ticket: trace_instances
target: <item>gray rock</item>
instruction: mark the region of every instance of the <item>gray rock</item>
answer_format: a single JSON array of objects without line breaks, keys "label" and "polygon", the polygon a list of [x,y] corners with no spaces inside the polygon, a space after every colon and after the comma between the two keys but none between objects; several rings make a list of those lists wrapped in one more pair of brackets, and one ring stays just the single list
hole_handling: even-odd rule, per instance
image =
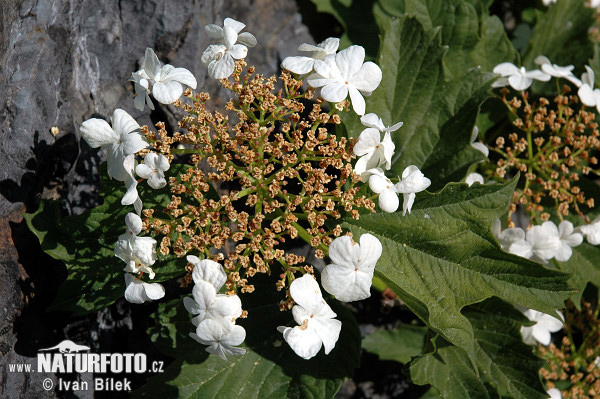
[{"label": "gray rock", "polygon": [[[64,339],[69,328],[49,319],[45,310],[57,288],[53,285],[60,279],[61,268],[36,247],[36,240],[25,228],[21,213],[35,211],[42,197],[61,200],[65,213],[78,213],[98,204],[99,179],[97,169],[104,155],[79,140],[79,125],[91,117],[109,118],[115,108],[122,108],[129,112],[142,124],[152,124],[158,118],[168,118],[172,126],[175,117],[169,107],[160,106],[153,114],[139,112],[133,106],[133,87],[127,80],[139,67],[146,47],[152,47],[163,62],[190,69],[197,78],[199,89],[210,92],[217,103],[224,104],[225,100],[217,82],[209,78],[199,58],[210,42],[202,27],[208,23],[222,24],[224,17],[230,17],[245,22],[248,30],[258,38],[260,44],[250,51],[247,61],[267,76],[277,72],[281,59],[295,52],[299,44],[312,41],[306,28],[302,25],[293,0],[222,1],[102,0],[2,0],[0,4],[0,213],[0,357],[0,397],[27,398],[66,397],[58,392],[43,390],[41,381],[45,378],[57,379],[38,373],[11,373],[7,368],[8,363],[33,361],[32,357],[39,348],[54,345]],[[104,323],[102,328],[92,328],[101,335],[106,323],[104,316],[78,319],[75,323]],[[91,339],[87,328],[79,328],[78,343],[87,345]],[[51,133],[53,125],[61,131],[55,138]]]}]

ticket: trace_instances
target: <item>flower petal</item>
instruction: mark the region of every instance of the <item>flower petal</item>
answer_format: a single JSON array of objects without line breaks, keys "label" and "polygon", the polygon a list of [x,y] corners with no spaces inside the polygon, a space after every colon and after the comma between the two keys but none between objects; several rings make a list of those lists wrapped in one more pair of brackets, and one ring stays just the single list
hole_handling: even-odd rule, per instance
[{"label": "flower petal", "polygon": [[277,330],[283,333],[283,338],[297,355],[305,359],[309,359],[315,356],[320,350],[322,345],[322,341],[318,334],[312,329],[307,328],[303,329],[301,325],[293,328],[281,326]]},{"label": "flower petal", "polygon": [[214,79],[219,79],[228,78],[233,73],[235,65],[232,55],[226,53],[220,60],[214,60],[209,63],[208,68],[209,76]]},{"label": "flower petal", "polygon": [[145,55],[144,66],[144,70],[147,75],[153,80],[158,73],[161,67],[161,64],[158,58],[154,52],[152,48],[146,48]]},{"label": "flower petal", "polygon": [[352,106],[357,115],[364,115],[366,107],[366,104],[364,98],[356,88],[350,85],[348,87],[348,91],[350,95]]},{"label": "flower petal", "polygon": [[322,87],[320,94],[323,99],[330,102],[337,103],[344,100],[348,95],[348,86],[343,84],[338,83],[331,80],[329,80],[329,83]]},{"label": "flower petal", "polygon": [[255,47],[257,44],[257,40],[254,35],[248,32],[245,32],[238,35],[237,43],[239,43],[248,47]]},{"label": "flower petal", "polygon": [[197,88],[197,83],[196,79],[190,71],[184,68],[173,68],[167,70],[162,76],[161,82],[165,83],[169,81],[174,81],[188,86],[193,89]]},{"label": "flower petal", "polygon": [[372,62],[365,62],[361,67],[356,74],[352,77],[349,83],[364,94],[368,95],[378,87],[382,79],[382,72],[378,65]]},{"label": "flower petal", "polygon": [[353,45],[335,54],[335,62],[340,71],[343,80],[349,82],[353,77],[362,67],[365,55],[365,49],[361,46]]},{"label": "flower petal", "polygon": [[306,309],[307,312],[312,312],[320,307],[323,300],[319,285],[313,276],[309,274],[306,274],[301,277],[294,280],[290,286],[290,294],[293,300],[299,305]]},{"label": "flower petal", "polygon": [[352,244],[352,239],[348,236],[342,236],[337,238],[330,244],[329,251],[329,256],[333,264],[353,270],[356,266],[360,257],[360,246]]},{"label": "flower petal", "polygon": [[89,146],[93,148],[110,145],[118,141],[119,137],[118,133],[114,131],[108,123],[104,120],[95,118],[91,118],[83,122],[80,128],[80,133]]},{"label": "flower petal", "polygon": [[315,60],[313,58],[301,56],[290,56],[292,57],[287,57],[283,60],[282,65],[283,68],[300,75],[306,74],[312,71]]},{"label": "flower petal", "polygon": [[153,87],[152,94],[155,99],[159,102],[163,104],[171,104],[181,97],[184,91],[183,86],[179,82],[170,80],[172,81],[160,82],[156,82]]}]

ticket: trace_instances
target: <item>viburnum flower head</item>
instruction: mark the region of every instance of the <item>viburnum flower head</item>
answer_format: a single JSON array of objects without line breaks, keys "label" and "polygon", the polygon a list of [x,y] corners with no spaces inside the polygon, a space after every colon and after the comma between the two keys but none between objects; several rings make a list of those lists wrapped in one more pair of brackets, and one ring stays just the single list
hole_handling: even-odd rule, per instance
[{"label": "viburnum flower head", "polygon": [[323,345],[325,354],[329,354],[334,347],[339,337],[342,323],[335,319],[336,315],[322,297],[318,283],[312,275],[307,274],[294,280],[290,286],[290,295],[296,304],[292,309],[294,319],[299,325],[295,327],[278,326],[278,331],[282,332],[285,340],[297,355],[305,359],[309,359],[315,356]]},{"label": "viburnum flower head", "polygon": [[223,27],[213,24],[206,25],[205,30],[209,37],[217,40],[218,44],[210,45],[204,52],[201,59],[204,65],[208,67],[209,77],[216,79],[228,78],[233,73],[235,65],[234,59],[242,59],[246,57],[248,51],[247,47],[254,47],[257,43],[256,38],[251,34],[247,32],[239,33],[246,25],[230,18],[225,18]]},{"label": "viburnum flower head", "polygon": [[[186,85],[193,89],[197,87],[197,81],[190,71],[184,68],[176,68],[168,64],[162,65],[155,53],[151,48],[147,48],[145,54],[144,65],[143,69],[133,74],[131,79],[134,83],[137,96],[133,104],[142,111],[146,103],[152,108],[148,94],[150,91],[155,99],[160,103],[165,104],[171,104],[181,97],[184,91],[183,85]],[[148,87],[152,82],[152,88]],[[138,100],[141,95],[143,99]]]},{"label": "viburnum flower head", "polygon": [[365,51],[363,47],[354,45],[343,50],[334,55],[328,55],[323,61],[315,60],[314,65],[315,73],[309,76],[307,80],[309,85],[313,87],[321,87],[321,97],[327,101],[337,103],[346,99],[349,95],[354,111],[359,115],[364,115],[366,106],[363,95],[368,96],[378,87],[382,78],[382,70],[374,63],[369,61],[364,63]]},{"label": "viburnum flower head", "polygon": [[369,174],[369,188],[375,193],[379,194],[378,201],[379,207],[385,212],[391,213],[396,211],[399,206],[399,198],[394,184],[385,175],[382,169],[378,168],[370,169],[363,174]]},{"label": "viburnum flower head", "polygon": [[[389,127],[385,127],[381,119],[375,113],[370,113],[361,117],[362,124],[368,127],[361,132],[358,140],[353,149],[354,154],[361,157],[357,161],[355,167],[355,172],[360,175],[370,169],[377,168],[385,164],[385,169],[390,169],[395,146],[391,138],[390,132],[398,130],[403,124],[403,122],[399,122]],[[381,141],[380,132],[385,132],[384,137]]]},{"label": "viburnum flower head", "polygon": [[578,87],[581,87],[582,81],[575,76],[572,72],[574,68],[574,65],[564,66],[560,66],[551,63],[551,61],[546,57],[542,55],[535,58],[535,63],[541,66],[542,71],[554,77],[567,79]]},{"label": "viburnum flower head", "polygon": [[163,173],[169,169],[170,165],[166,156],[150,152],[145,156],[143,164],[139,164],[135,169],[137,175],[148,180],[148,184],[155,189],[160,189],[166,185],[166,180]]},{"label": "viburnum flower head", "polygon": [[509,85],[516,90],[525,90],[530,87],[534,79],[540,81],[548,81],[552,78],[550,75],[539,70],[535,70],[527,71],[524,67],[518,68],[513,63],[505,62],[494,67],[493,72],[502,76],[493,83],[491,87],[502,87]]},{"label": "viburnum flower head", "polygon": [[584,235],[585,235],[587,242],[593,245],[600,245],[600,216],[597,216],[591,223],[578,227],[578,231]]},{"label": "viburnum flower head", "polygon": [[417,193],[423,191],[431,185],[431,181],[420,171],[418,167],[414,165],[410,165],[402,172],[402,177],[395,186],[396,192],[403,194],[404,201],[403,202],[403,214],[404,216],[408,210],[409,215],[411,213],[411,209]]},{"label": "viburnum flower head", "polygon": [[312,53],[310,57],[304,56],[291,56],[284,59],[282,63],[282,67],[294,73],[301,75],[306,74],[313,71],[315,60],[323,60],[327,55],[335,54],[339,46],[339,38],[329,38],[315,46],[310,44],[303,43],[298,48],[299,51],[308,52]]},{"label": "viburnum flower head", "polygon": [[360,236],[360,244],[354,243],[349,236],[338,237],[332,242],[329,248],[329,256],[332,262],[322,270],[321,283],[324,289],[341,301],[346,302],[361,300],[370,297],[370,289],[376,263],[382,254],[382,244],[376,237],[367,233]]},{"label": "viburnum flower head", "polygon": [[[536,324],[528,327],[524,325],[521,329],[521,332],[524,342],[530,345],[535,345],[536,341],[546,346],[550,344],[551,338],[551,333],[558,332],[562,327],[564,323],[552,316],[535,310],[527,309],[522,313],[531,321],[536,322]],[[565,319],[561,312],[557,311],[561,318]]]},{"label": "viburnum flower head", "polygon": [[107,171],[109,176],[120,181],[127,181],[128,175],[123,164],[126,156],[137,152],[148,146],[141,133],[134,131],[140,128],[139,124],[125,111],[121,109],[116,109],[111,117],[111,125],[101,119],[94,118],[84,121],[80,128],[81,135],[88,144],[93,148],[101,147],[107,151]]},{"label": "viburnum flower head", "polygon": [[227,355],[238,356],[245,355],[246,349],[235,347],[244,341],[246,336],[246,332],[244,328],[233,323],[224,322],[211,319],[206,319],[197,325],[195,333],[190,333],[190,336],[198,342],[204,345],[208,345],[206,351],[217,356],[225,360]]},{"label": "viburnum flower head", "polygon": [[157,241],[150,237],[140,237],[136,236],[142,231],[142,219],[137,215],[131,212],[126,215],[125,220],[127,227],[126,233],[119,236],[114,251],[116,256],[126,263],[124,270],[131,273],[137,273],[144,272],[149,274],[149,278],[153,279],[155,274],[150,267],[157,260],[156,247]]},{"label": "viburnum flower head", "polygon": [[124,296],[127,301],[133,303],[140,304],[148,301],[161,299],[165,294],[164,288],[161,284],[155,283],[146,283],[128,273],[125,273],[125,278],[126,288]]}]

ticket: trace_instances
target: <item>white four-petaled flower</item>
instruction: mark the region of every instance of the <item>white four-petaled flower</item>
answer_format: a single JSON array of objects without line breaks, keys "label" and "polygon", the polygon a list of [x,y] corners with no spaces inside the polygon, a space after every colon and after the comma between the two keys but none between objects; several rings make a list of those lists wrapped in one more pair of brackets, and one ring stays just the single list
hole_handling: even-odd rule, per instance
[{"label": "white four-petaled flower", "polygon": [[290,295],[296,304],[292,309],[293,318],[299,325],[295,327],[278,326],[278,331],[282,332],[285,340],[297,355],[305,359],[309,359],[315,356],[323,346],[325,350],[325,354],[329,354],[334,347],[339,337],[342,322],[333,318],[337,316],[322,297],[318,283],[312,275],[306,274],[300,278],[295,279],[290,286]]},{"label": "white four-petaled flower", "polygon": [[581,101],[584,105],[592,107],[595,106],[600,113],[600,89],[594,89],[595,82],[595,78],[593,70],[589,66],[585,65],[586,70],[587,71],[583,73],[581,79],[582,83],[578,91],[578,95]]},{"label": "white four-petaled flower", "polygon": [[410,165],[402,172],[402,177],[395,186],[396,192],[403,194],[403,214],[404,216],[408,210],[409,215],[411,213],[411,209],[417,193],[422,191],[430,186],[431,182],[419,169],[416,165]]},{"label": "white four-petaled flower", "polygon": [[587,242],[593,245],[600,245],[600,216],[597,216],[592,222],[586,225],[580,226],[577,230],[584,235],[585,235]]},{"label": "white four-petaled flower", "polygon": [[242,59],[246,57],[248,51],[247,47],[254,47],[257,43],[256,38],[251,34],[247,32],[239,33],[246,25],[230,18],[225,18],[223,27],[213,24],[206,25],[205,30],[209,37],[216,39],[218,44],[210,45],[203,53],[201,60],[208,68],[210,78],[219,79],[227,78],[234,72],[235,63],[234,59]]},{"label": "white four-petaled flower", "polygon": [[[552,316],[535,310],[527,309],[523,313],[529,320],[537,323],[530,327],[524,326],[521,328],[521,332],[524,342],[530,345],[535,345],[536,341],[546,346],[550,344],[551,338],[551,334],[560,330],[564,323]],[[565,319],[561,312],[557,311],[561,318]]]},{"label": "white four-petaled flower", "polygon": [[235,346],[239,345],[245,340],[246,332],[244,328],[238,325],[231,323],[222,322],[211,319],[206,319],[197,326],[195,333],[190,333],[191,337],[203,345],[208,345],[206,351],[217,356],[225,360],[227,355],[237,356],[241,356],[245,354],[246,350]]},{"label": "white four-petaled flower", "polygon": [[168,170],[170,165],[166,156],[150,152],[145,156],[143,164],[139,164],[135,169],[137,175],[148,180],[148,183],[152,188],[157,189],[164,187],[166,184],[166,180],[163,173]]},{"label": "white four-petaled flower", "polygon": [[337,237],[329,246],[329,256],[332,263],[327,265],[322,271],[321,282],[324,289],[341,301],[348,302],[361,300],[369,297],[375,266],[382,253],[382,244],[377,238],[370,234],[363,234],[360,238],[360,244],[352,243],[352,239],[348,236]]},{"label": "white four-petaled flower", "polygon": [[121,109],[116,109],[111,117],[111,126],[105,120],[94,118],[84,121],[79,129],[85,141],[93,148],[101,147],[107,150],[107,169],[108,175],[120,181],[127,181],[128,174],[123,164],[126,156],[137,152],[148,146],[140,132],[133,132],[141,127],[127,112]]},{"label": "white four-petaled flower", "polygon": [[327,101],[337,103],[346,99],[349,94],[354,111],[359,115],[364,115],[366,106],[363,95],[368,96],[377,88],[382,78],[382,71],[374,62],[364,62],[365,52],[364,47],[353,45],[333,55],[328,55],[323,61],[315,60],[314,65],[315,73],[309,76],[307,80],[309,85],[313,87],[321,87],[321,97]]},{"label": "white four-petaled flower", "polygon": [[311,57],[301,56],[291,56],[284,59],[282,63],[282,67],[294,73],[302,75],[313,71],[315,60],[323,60],[327,55],[335,54],[339,46],[339,38],[329,38],[315,46],[304,43],[298,47],[298,51],[312,52]]},{"label": "white four-petaled flower", "polygon": [[[146,102],[152,108],[148,94],[150,91],[155,99],[162,104],[171,104],[181,97],[184,91],[183,85],[186,85],[193,89],[197,87],[197,81],[190,71],[184,68],[176,68],[168,64],[162,65],[155,53],[151,48],[147,48],[145,54],[144,66],[142,70],[132,74],[130,80],[134,82],[137,98],[133,101],[136,107],[142,111]],[[152,83],[152,88],[150,89],[150,83]]]},{"label": "white four-petaled flower", "polygon": [[380,208],[385,212],[391,213],[396,211],[399,206],[399,200],[395,185],[388,179],[380,168],[373,169],[370,169],[362,175],[369,174],[369,180],[368,180],[370,189],[375,193],[379,194],[378,203]]},{"label": "white four-petaled flower", "polygon": [[119,236],[114,251],[116,256],[126,263],[124,270],[130,273],[137,273],[144,272],[149,274],[149,278],[153,279],[155,274],[150,266],[157,260],[156,247],[157,241],[150,237],[138,237],[142,229],[142,222],[139,216],[131,212],[126,215],[125,220],[127,227],[127,232]]},{"label": "white four-petaled flower", "polygon": [[583,236],[578,232],[574,232],[574,228],[572,223],[568,221],[564,220],[560,222],[558,227],[559,237],[559,248],[555,256],[555,259],[562,262],[568,261],[572,254],[572,247],[575,247],[581,244],[583,240]]},{"label": "white four-petaled flower", "polygon": [[560,66],[552,63],[547,57],[541,55],[535,58],[535,63],[541,66],[542,71],[554,77],[567,79],[578,87],[580,87],[582,83],[572,72],[574,68],[574,65],[564,66]]},{"label": "white four-petaled flower", "polygon": [[[370,113],[361,117],[362,124],[368,127],[361,132],[353,150],[354,154],[361,157],[355,164],[355,172],[361,176],[365,171],[385,165],[386,170],[390,169],[395,146],[391,138],[390,132],[397,131],[403,124],[403,122],[399,122],[389,127],[385,127],[381,119],[375,113]],[[380,132],[385,132],[384,137],[381,141]]]},{"label": "white four-petaled flower", "polygon": [[502,87],[509,85],[516,90],[525,90],[531,86],[533,79],[546,82],[551,79],[550,75],[542,71],[538,70],[527,71],[524,67],[518,68],[513,63],[505,62],[494,67],[493,72],[502,76],[493,83],[491,87]]}]

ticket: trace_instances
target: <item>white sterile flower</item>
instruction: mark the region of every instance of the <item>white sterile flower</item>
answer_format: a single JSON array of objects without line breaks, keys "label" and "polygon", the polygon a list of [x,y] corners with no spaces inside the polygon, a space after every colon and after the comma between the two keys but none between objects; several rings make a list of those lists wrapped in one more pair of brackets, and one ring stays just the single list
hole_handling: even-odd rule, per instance
[{"label": "white sterile flower", "polygon": [[582,81],[575,76],[572,72],[574,68],[574,65],[564,66],[560,66],[551,63],[551,61],[546,57],[542,55],[535,58],[535,63],[541,66],[542,71],[554,77],[567,79],[578,87],[581,87]]},{"label": "white sterile flower", "polygon": [[208,67],[209,76],[215,79],[220,79],[227,78],[233,73],[235,65],[234,59],[242,59],[246,57],[248,51],[247,47],[254,47],[257,43],[256,38],[251,34],[247,32],[238,34],[246,25],[230,18],[225,18],[223,28],[213,24],[206,25],[205,30],[210,37],[217,40],[218,44],[210,45],[204,52],[201,59],[204,65]]},{"label": "white sterile flower", "polygon": [[471,146],[484,154],[487,158],[489,154],[489,150],[487,146],[483,143],[476,141],[477,140],[479,131],[477,126],[476,125],[473,129],[471,139]]},{"label": "white sterile flower", "polygon": [[[501,223],[499,219],[496,219],[492,225],[492,231],[495,236],[498,240],[503,250],[508,251],[506,252],[514,253],[509,250],[512,245],[518,242],[525,242],[525,236],[526,234],[524,230],[520,228],[508,228],[501,232]],[[530,251],[532,247],[528,246],[528,250]],[[531,254],[528,255],[527,258],[531,256]]]},{"label": "white sterile flower", "polygon": [[190,333],[191,337],[203,345],[208,345],[206,351],[219,357],[225,360],[227,355],[238,356],[245,355],[246,349],[235,347],[243,342],[246,336],[246,332],[244,328],[238,325],[232,323],[222,322],[210,319],[206,319],[199,324],[196,329],[196,333]]},{"label": "white sterile flower", "polygon": [[127,228],[127,232],[119,236],[115,248],[115,255],[126,263],[124,270],[131,273],[136,273],[145,272],[149,274],[149,278],[153,279],[155,274],[150,267],[157,260],[156,247],[156,240],[150,237],[137,237],[142,228],[142,222],[140,217],[133,213],[128,213],[125,218]]},{"label": "white sterile flower", "polygon": [[284,59],[282,63],[282,67],[294,73],[302,75],[313,71],[314,64],[315,60],[323,60],[328,55],[335,54],[339,46],[339,38],[328,38],[316,46],[304,43],[298,47],[298,51],[312,52],[311,57],[301,56],[291,56]]},{"label": "white sterile flower", "polygon": [[[355,173],[361,174],[370,169],[377,168],[385,163],[386,170],[390,169],[395,146],[391,138],[390,132],[397,131],[403,124],[403,122],[399,122],[389,127],[385,127],[381,119],[374,112],[361,117],[362,124],[368,127],[361,132],[358,140],[353,149],[355,155],[360,156],[355,166]],[[385,132],[384,137],[382,141],[380,137],[380,132]]]},{"label": "white sterile flower", "polygon": [[[546,346],[550,344],[551,338],[551,334],[560,330],[563,326],[563,322],[550,315],[534,310],[528,309],[523,312],[526,317],[531,321],[537,322],[535,325],[528,327],[524,326],[521,328],[521,332],[524,342],[530,345],[536,345],[536,341]],[[564,317],[560,311],[556,312],[564,319]]]},{"label": "white sterile flower", "polygon": [[559,233],[557,226],[552,221],[547,221],[540,225],[533,226],[526,232],[526,241],[532,245],[532,252],[534,256],[545,261],[551,259],[557,255],[561,245]]},{"label": "white sterile flower", "polygon": [[402,193],[404,198],[403,205],[403,217],[408,210],[409,215],[416,195],[417,193],[422,191],[429,187],[431,183],[430,179],[426,178],[416,165],[410,165],[402,172],[402,177],[395,186],[396,192]]},{"label": "white sterile flower", "polygon": [[183,303],[187,311],[191,314],[196,316],[192,320],[192,324],[196,326],[204,320],[209,319],[218,320],[223,320],[233,323],[242,313],[242,305],[239,296],[235,295],[217,294],[217,291],[213,285],[205,281],[201,281],[195,284],[192,291],[193,299],[189,297],[184,297]]},{"label": "white sterile flower", "polygon": [[[145,76],[140,72],[138,72],[142,77],[147,76],[145,84],[150,80],[154,82],[151,89],[153,97],[159,102],[163,104],[171,104],[181,97],[184,91],[183,85],[186,85],[193,89],[197,87],[197,81],[190,71],[184,68],[176,68],[168,64],[162,66],[155,53],[151,48],[147,48],[145,53],[144,68]],[[145,83],[140,79],[139,85],[143,88]],[[132,80],[135,82],[136,76],[132,76]],[[136,107],[142,103],[139,100]],[[143,104],[141,109],[143,110]]]},{"label": "white sterile flower", "polygon": [[578,95],[582,103],[587,106],[591,107],[596,106],[600,113],[600,89],[594,89],[595,82],[595,78],[593,70],[589,66],[585,66],[587,72],[583,73],[581,79],[582,83],[578,91]]},{"label": "white sterile flower", "polygon": [[325,350],[325,354],[329,354],[334,347],[339,337],[342,323],[338,320],[334,319],[337,315],[332,310],[323,298],[318,284],[312,275],[306,274],[302,277],[295,279],[290,286],[290,295],[296,304],[292,309],[294,319],[299,325],[295,327],[278,326],[278,331],[282,332],[284,339],[297,355],[305,359],[309,359],[315,356],[323,345]]},{"label": "white sterile flower", "polygon": [[126,112],[121,109],[116,109],[111,117],[111,125],[101,119],[94,118],[84,121],[80,128],[81,135],[92,148],[96,148],[101,147],[107,151],[108,175],[120,181],[127,181],[127,173],[123,164],[124,160],[127,155],[135,153],[148,146],[141,133],[133,131],[140,128],[139,124]]},{"label": "white sterile flower", "polygon": [[[549,395],[550,395],[548,399],[562,399],[561,392],[561,391],[556,388],[552,388],[547,391],[548,396]],[[551,0],[554,2],[557,0]],[[548,1],[550,0],[546,0],[544,2]],[[547,5],[549,4],[544,4]]]},{"label": "white sterile flower", "polygon": [[600,216],[598,216],[589,224],[578,227],[578,231],[584,235],[585,235],[587,242],[593,245],[600,245]]},{"label": "white sterile flower", "polygon": [[562,262],[568,261],[572,254],[572,248],[581,244],[583,240],[583,235],[577,232],[574,232],[574,228],[572,223],[568,221],[564,220],[558,226],[560,246],[558,251],[556,255],[555,254],[555,259]]},{"label": "white sterile flower", "polygon": [[370,234],[363,234],[360,238],[360,244],[353,243],[349,236],[338,237],[332,242],[329,248],[329,256],[332,262],[322,270],[321,283],[324,289],[341,301],[348,302],[360,300],[370,297],[370,290],[375,266],[382,253],[382,244],[377,238]]},{"label": "white sterile flower", "polygon": [[470,173],[465,179],[465,183],[469,185],[470,186],[476,182],[482,184],[484,184],[484,180],[482,175],[478,173]]},{"label": "white sterile flower", "polygon": [[137,189],[137,181],[134,175],[135,165],[136,163],[134,154],[130,154],[125,158],[124,163],[124,167],[127,174],[127,178],[125,181],[126,189],[127,189],[121,201],[121,205],[131,205],[133,204],[137,214],[140,215],[141,213],[143,204],[139,196]]},{"label": "white sterile flower", "polygon": [[379,207],[385,212],[391,213],[396,211],[399,206],[399,199],[394,185],[384,174],[380,167],[375,169],[370,169],[369,186],[373,192],[379,194]]},{"label": "white sterile flower", "polygon": [[493,72],[502,76],[501,78],[495,81],[492,85],[492,87],[502,87],[509,85],[516,90],[524,90],[530,87],[533,79],[541,81],[549,81],[552,77],[548,74],[539,70],[527,71],[524,67],[518,68],[513,63],[505,62],[494,67]]},{"label": "white sterile flower", "polygon": [[382,70],[374,63],[369,61],[364,63],[365,51],[363,47],[354,45],[343,50],[334,55],[328,55],[323,61],[315,60],[314,65],[315,73],[309,76],[307,80],[309,85],[313,87],[321,87],[321,97],[327,101],[335,103],[343,101],[349,94],[354,111],[359,115],[364,115],[366,104],[362,95],[369,96],[378,86],[382,78]]},{"label": "white sterile flower", "polygon": [[125,273],[125,278],[126,288],[124,296],[126,300],[132,303],[140,304],[152,300],[157,300],[165,296],[165,292],[164,288],[161,284],[155,283],[146,283],[128,273]]},{"label": "white sterile flower", "polygon": [[170,165],[166,156],[150,152],[145,156],[143,164],[139,164],[135,169],[137,175],[148,180],[148,183],[152,188],[157,189],[164,187],[166,184],[166,180],[163,173],[168,170]]},{"label": "white sterile flower", "polygon": [[146,104],[152,110],[156,109],[155,108],[151,100],[149,94],[152,92],[149,88],[149,77],[142,68],[140,71],[134,72],[129,80],[134,82],[135,96],[134,100],[134,104],[135,108],[143,111]]},{"label": "white sterile flower", "polygon": [[219,263],[209,259],[205,259],[201,260],[197,257],[193,255],[188,255],[186,258],[188,262],[194,265],[194,268],[192,274],[193,281],[197,284],[204,281],[212,284],[216,291],[220,290],[227,280],[227,276],[223,268]]}]

